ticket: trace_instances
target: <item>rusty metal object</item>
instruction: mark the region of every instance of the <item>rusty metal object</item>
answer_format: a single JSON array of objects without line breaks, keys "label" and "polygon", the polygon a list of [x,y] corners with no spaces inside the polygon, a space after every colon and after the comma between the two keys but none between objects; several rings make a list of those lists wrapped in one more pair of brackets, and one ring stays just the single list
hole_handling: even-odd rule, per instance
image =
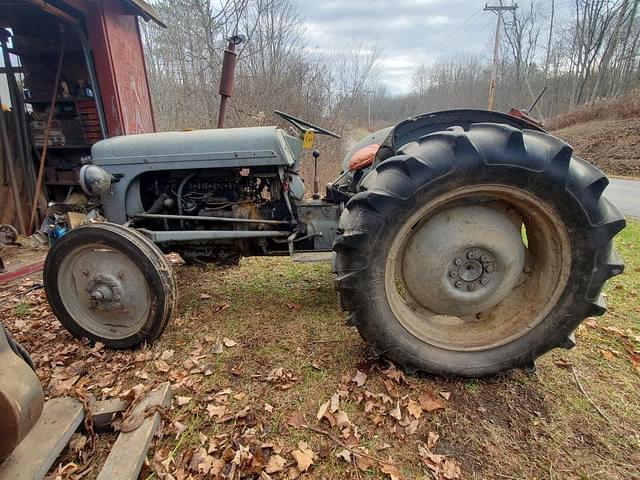
[{"label": "rusty metal object", "polygon": [[3,329],[0,329],[0,433],[0,462],[7,458],[35,424],[41,414],[44,403],[44,396],[41,385],[35,373],[27,363],[17,355]]},{"label": "rusty metal object", "polygon": [[240,45],[246,41],[246,37],[241,34],[236,34],[228,38],[228,45],[224,52],[224,53],[219,92],[221,96],[217,128],[223,128],[226,111],[226,106],[228,98],[232,96],[236,62],[237,60],[237,54],[235,51],[236,45]]}]

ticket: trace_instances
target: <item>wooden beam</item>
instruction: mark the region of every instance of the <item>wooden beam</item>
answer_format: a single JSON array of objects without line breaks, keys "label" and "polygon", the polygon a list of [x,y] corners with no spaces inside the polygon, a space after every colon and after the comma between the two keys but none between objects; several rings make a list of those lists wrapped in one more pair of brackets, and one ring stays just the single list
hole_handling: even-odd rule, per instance
[{"label": "wooden beam", "polygon": [[95,430],[101,430],[111,425],[114,415],[127,409],[129,402],[119,398],[110,399],[96,402],[91,406],[91,413],[93,421],[93,426]]},{"label": "wooden beam", "polygon": [[17,447],[9,458],[0,465],[0,479],[23,480],[38,480],[43,479],[83,420],[84,416],[83,405],[78,400],[68,397],[63,397],[50,400],[45,403],[41,417],[31,431]]},{"label": "wooden beam", "polygon": [[70,23],[75,25],[79,23],[77,18],[69,14],[50,4],[43,0],[24,0],[25,2],[37,7],[46,12],[64,20]]},{"label": "wooden beam", "polygon": [[[161,419],[159,412],[154,412],[144,418],[139,427],[129,432],[124,432],[119,435],[97,479],[102,480],[137,480],[153,436],[160,423]],[[131,412],[131,417],[144,416],[146,411],[155,406],[165,408],[170,406],[172,393],[169,382],[161,384],[158,388],[147,395]]]},{"label": "wooden beam", "polygon": [[86,3],[81,0],[62,0],[63,2],[64,3],[84,14],[88,13],[88,8],[86,4]]}]

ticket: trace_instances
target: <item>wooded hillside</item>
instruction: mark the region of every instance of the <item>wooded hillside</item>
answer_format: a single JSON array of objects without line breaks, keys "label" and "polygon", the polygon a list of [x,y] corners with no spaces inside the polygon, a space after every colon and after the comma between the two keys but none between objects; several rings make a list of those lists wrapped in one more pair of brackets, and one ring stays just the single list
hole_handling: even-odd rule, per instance
[{"label": "wooded hillside", "polygon": [[[214,127],[219,101],[218,90],[222,54],[228,35],[244,33],[249,39],[240,50],[234,95],[228,114],[228,126],[255,125],[274,122],[270,111],[280,109],[343,131],[368,126],[368,105],[370,100],[373,127],[381,126],[423,112],[455,107],[486,107],[491,64],[491,46],[487,44],[486,55],[469,54],[456,47],[455,31],[439,52],[433,52],[434,63],[415,65],[410,94],[391,95],[383,85],[385,52],[375,45],[347,41],[344,49],[321,53],[307,49],[303,15],[295,0],[158,0],[153,3],[168,25],[166,30],[148,24],[144,28],[150,78],[158,127],[164,130],[191,127]],[[517,9],[503,13],[497,83],[496,110],[507,110],[512,106],[527,109],[544,86],[549,88],[532,114],[547,119],[598,99],[625,95],[640,85],[640,0],[523,0]]]}]

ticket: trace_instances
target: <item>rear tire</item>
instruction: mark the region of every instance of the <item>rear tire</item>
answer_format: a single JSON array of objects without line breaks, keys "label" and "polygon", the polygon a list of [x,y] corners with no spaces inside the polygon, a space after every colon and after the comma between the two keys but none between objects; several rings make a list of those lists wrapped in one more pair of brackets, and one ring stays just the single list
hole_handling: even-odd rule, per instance
[{"label": "rear tire", "polygon": [[111,223],[96,223],[77,227],[56,241],[46,258],[43,275],[46,294],[54,314],[75,338],[87,338],[91,343],[100,342],[109,348],[121,349],[134,347],[144,342],[150,343],[159,337],[172,317],[177,301],[177,288],[173,271],[163,254],[153,242],[135,230]]},{"label": "rear tire", "polygon": [[[574,155],[567,144],[548,134],[496,124],[473,124],[467,132],[458,127],[429,135],[398,149],[397,155],[379,164],[363,181],[362,190],[349,201],[339,223],[339,236],[334,243],[336,284],[343,308],[375,354],[388,357],[408,370],[471,377],[488,375],[514,368],[531,368],[536,358],[555,347],[574,347],[573,331],[585,317],[604,314],[605,309],[600,293],[606,279],[623,272],[623,265],[612,246],[613,236],[625,227],[624,217],[601,195],[609,180],[596,168]],[[526,228],[527,242],[520,236],[520,228]],[[468,263],[468,271],[459,270]]]}]

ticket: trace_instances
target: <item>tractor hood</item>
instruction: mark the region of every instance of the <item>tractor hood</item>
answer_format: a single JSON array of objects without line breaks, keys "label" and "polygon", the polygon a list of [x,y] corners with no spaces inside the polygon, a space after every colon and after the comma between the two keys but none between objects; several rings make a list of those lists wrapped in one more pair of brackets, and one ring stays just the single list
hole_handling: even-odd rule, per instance
[{"label": "tractor hood", "polygon": [[161,168],[177,162],[188,168],[190,163],[208,161],[220,162],[215,166],[224,167],[242,167],[276,165],[293,165],[296,159],[290,147],[301,141],[286,134],[282,129],[275,127],[234,128],[211,130],[200,130],[143,134],[115,137],[98,142],[92,148],[92,163],[101,166],[121,166],[143,164],[165,164]]}]

